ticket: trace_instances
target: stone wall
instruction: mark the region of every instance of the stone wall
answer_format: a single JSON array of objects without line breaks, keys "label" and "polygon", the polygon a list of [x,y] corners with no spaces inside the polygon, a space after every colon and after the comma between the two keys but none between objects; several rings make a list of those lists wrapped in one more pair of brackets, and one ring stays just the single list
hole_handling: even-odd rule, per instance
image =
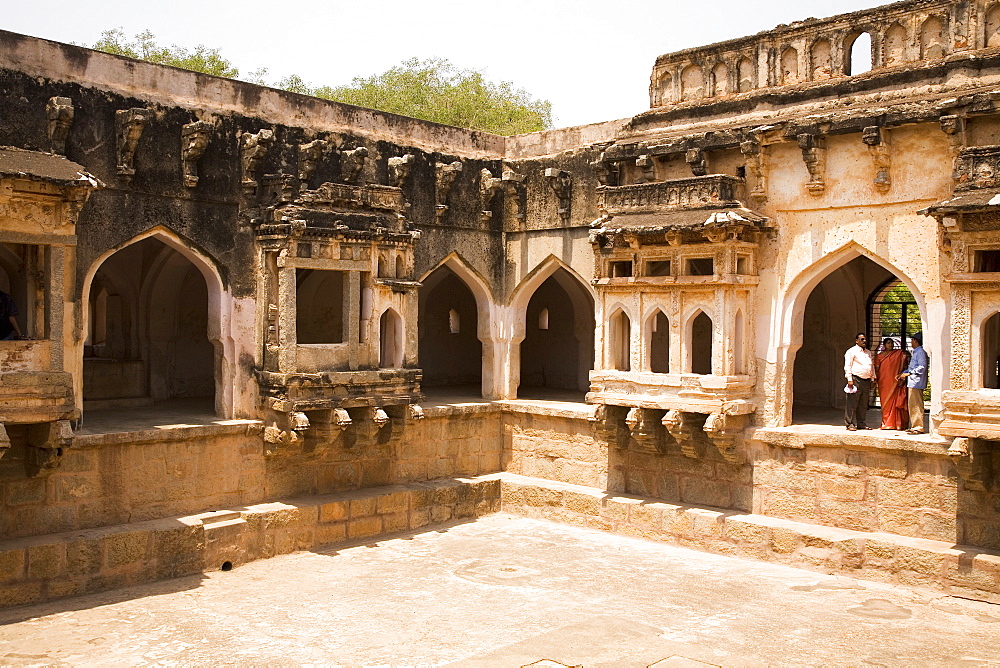
[{"label": "stone wall", "polygon": [[877,446],[865,449],[843,447],[831,433],[828,443],[793,449],[764,445],[754,448],[754,484],[753,513],[863,531],[892,533],[904,536],[958,542],[956,519],[957,507],[957,476],[952,462],[941,451],[935,454],[910,450],[888,450]]},{"label": "stone wall", "polygon": [[0,539],[45,534],[144,521],[280,499],[464,475],[477,475],[501,470],[500,412],[490,407],[475,412],[461,408],[430,410],[424,420],[386,426],[380,442],[364,446],[349,447],[340,433],[308,438],[266,457],[259,422],[246,420],[199,427],[78,436],[58,469],[44,477],[25,477],[23,448],[16,445],[0,461]]}]

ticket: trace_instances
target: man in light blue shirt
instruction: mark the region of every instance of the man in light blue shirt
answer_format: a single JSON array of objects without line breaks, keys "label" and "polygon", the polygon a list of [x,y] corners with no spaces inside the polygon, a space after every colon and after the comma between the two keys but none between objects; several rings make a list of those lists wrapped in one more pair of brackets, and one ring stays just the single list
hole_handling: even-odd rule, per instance
[{"label": "man in light blue shirt", "polygon": [[913,349],[908,368],[897,377],[901,379],[905,379],[907,383],[908,405],[910,420],[910,428],[906,432],[912,434],[923,433],[925,429],[924,415],[923,391],[927,386],[929,359],[927,353],[922,347],[922,333],[918,332],[909,337]]}]

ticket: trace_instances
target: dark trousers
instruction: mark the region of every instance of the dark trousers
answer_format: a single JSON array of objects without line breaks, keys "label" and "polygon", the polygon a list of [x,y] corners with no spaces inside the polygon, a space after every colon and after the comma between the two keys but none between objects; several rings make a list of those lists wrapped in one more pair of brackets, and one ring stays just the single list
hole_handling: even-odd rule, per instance
[{"label": "dark trousers", "polygon": [[867,428],[866,421],[871,385],[871,379],[861,378],[857,376],[853,376],[854,384],[858,391],[852,394],[845,394],[846,399],[845,412],[845,422],[848,427],[853,426],[857,428]]}]

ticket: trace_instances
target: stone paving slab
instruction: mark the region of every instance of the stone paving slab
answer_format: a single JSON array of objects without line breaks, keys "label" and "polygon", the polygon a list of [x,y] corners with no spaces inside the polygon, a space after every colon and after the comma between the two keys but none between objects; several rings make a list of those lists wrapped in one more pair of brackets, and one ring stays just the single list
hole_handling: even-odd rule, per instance
[{"label": "stone paving slab", "polygon": [[589,666],[808,664],[813,665],[1000,665],[1000,606],[946,596],[939,593],[825,575],[784,566],[702,553],[661,543],[536,520],[500,514],[370,542],[281,556],[221,571],[0,612],[0,665],[303,665],[413,665],[520,666],[540,661]]}]

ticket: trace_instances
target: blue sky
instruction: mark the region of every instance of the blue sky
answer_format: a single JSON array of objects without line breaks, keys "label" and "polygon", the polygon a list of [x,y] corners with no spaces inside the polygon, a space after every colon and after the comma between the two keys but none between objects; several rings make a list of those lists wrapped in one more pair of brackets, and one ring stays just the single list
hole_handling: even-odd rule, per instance
[{"label": "blue sky", "polygon": [[492,80],[507,80],[553,103],[557,127],[628,117],[647,108],[650,67],[660,54],[750,34],[809,17],[825,17],[874,5],[862,0],[779,0],[763,3],[734,0],[706,0],[695,2],[626,0],[578,1],[509,0],[505,2],[372,0],[361,2],[303,0],[283,3],[259,0],[177,0],[170,2],[103,0],[99,3],[57,0],[45,3],[4,0],[0,28],[64,42],[92,44],[105,29],[121,26],[131,35],[149,27],[163,44],[215,46],[244,73],[266,66],[273,80],[294,72],[313,84],[335,85],[382,71],[409,57],[444,57],[461,67],[485,70]]}]

